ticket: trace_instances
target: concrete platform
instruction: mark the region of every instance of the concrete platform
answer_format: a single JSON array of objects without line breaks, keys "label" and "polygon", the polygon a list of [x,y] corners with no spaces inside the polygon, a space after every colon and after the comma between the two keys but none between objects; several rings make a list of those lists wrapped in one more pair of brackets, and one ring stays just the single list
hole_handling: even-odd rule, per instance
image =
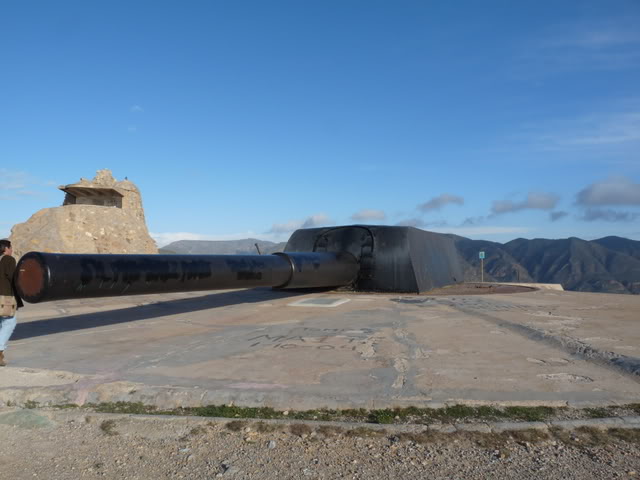
[{"label": "concrete platform", "polygon": [[163,407],[230,404],[290,409],[410,406],[440,406],[444,404],[567,405],[584,406],[640,402],[640,297],[542,290],[515,294],[423,296],[330,292],[297,294],[262,289],[205,293],[173,294],[55,302],[27,306],[19,312],[19,324],[6,352],[10,366],[0,369],[0,403],[21,404],[29,400],[43,404],[121,401],[142,402]]}]

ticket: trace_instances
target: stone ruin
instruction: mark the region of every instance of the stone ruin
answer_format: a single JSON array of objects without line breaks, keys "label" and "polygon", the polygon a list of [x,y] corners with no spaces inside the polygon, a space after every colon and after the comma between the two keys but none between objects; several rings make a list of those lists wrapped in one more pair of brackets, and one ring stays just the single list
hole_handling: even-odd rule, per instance
[{"label": "stone ruin", "polygon": [[90,181],[83,178],[77,183],[59,187],[65,194],[63,205],[59,207],[47,208],[37,211],[26,223],[16,224],[12,229],[10,239],[14,249],[14,256],[17,258],[30,251],[65,253],[134,254],[157,254],[158,250],[154,241],[150,236],[146,225],[140,190],[129,180],[116,181],[108,169],[98,170],[94,179]]}]

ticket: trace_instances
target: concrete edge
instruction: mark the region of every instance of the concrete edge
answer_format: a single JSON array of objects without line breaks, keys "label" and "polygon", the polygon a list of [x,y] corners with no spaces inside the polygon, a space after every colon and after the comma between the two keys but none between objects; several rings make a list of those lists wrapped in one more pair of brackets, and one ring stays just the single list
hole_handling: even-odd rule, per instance
[{"label": "concrete edge", "polygon": [[634,403],[634,399],[609,398],[598,401],[539,400],[502,401],[490,400],[471,400],[460,398],[451,398],[445,401],[434,401],[426,399],[419,402],[412,401],[400,402],[394,399],[387,401],[340,401],[334,397],[314,397],[312,402],[305,403],[294,397],[289,403],[275,397],[270,397],[268,393],[258,399],[248,397],[242,392],[217,391],[209,389],[196,389],[185,387],[150,386],[138,383],[119,381],[102,383],[90,377],[74,383],[46,386],[9,386],[0,388],[0,408],[25,407],[31,402],[36,402],[38,407],[54,407],[67,404],[74,404],[81,406],[92,403],[119,402],[141,403],[147,406],[163,409],[170,409],[182,407],[201,407],[211,405],[233,405],[241,407],[271,407],[277,410],[297,410],[363,408],[370,410],[401,408],[415,406],[422,408],[441,408],[459,405],[471,406],[528,407],[588,408],[618,406]]},{"label": "concrete edge", "polygon": [[569,431],[584,427],[605,430],[616,428],[631,429],[640,429],[640,416],[610,417],[604,418],[573,420],[560,420],[545,422],[483,422],[448,424],[381,424],[350,422],[282,419],[237,418],[190,416],[104,413],[87,411],[67,410],[0,408],[0,419],[7,414],[23,411],[36,413],[56,422],[66,421],[72,418],[85,417],[112,419],[124,419],[135,421],[175,422],[195,425],[204,423],[224,425],[239,421],[248,424],[263,423],[273,425],[284,425],[303,424],[312,427],[337,427],[347,430],[353,430],[364,429],[387,434],[408,433],[440,433],[449,434],[461,432],[474,432],[488,434],[496,434],[529,430],[547,431],[551,429],[558,429]]}]

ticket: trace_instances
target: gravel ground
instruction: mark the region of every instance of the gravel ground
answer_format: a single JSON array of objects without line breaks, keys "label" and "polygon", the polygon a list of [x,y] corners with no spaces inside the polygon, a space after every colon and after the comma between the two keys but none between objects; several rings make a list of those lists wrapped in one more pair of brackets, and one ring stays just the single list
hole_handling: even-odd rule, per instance
[{"label": "gravel ground", "polygon": [[300,478],[399,479],[423,478],[438,479],[483,479],[487,478],[542,479],[633,478],[640,472],[640,443],[624,440],[599,431],[558,432],[545,440],[530,432],[514,437],[467,433],[441,434],[431,437],[417,435],[385,433],[374,435],[371,430],[348,431],[328,427],[316,428],[303,424],[274,425],[257,422],[217,422],[199,418],[167,418],[24,410],[1,415],[0,477],[10,479],[36,478],[59,479],[97,478],[156,479],[175,478],[198,479]]}]

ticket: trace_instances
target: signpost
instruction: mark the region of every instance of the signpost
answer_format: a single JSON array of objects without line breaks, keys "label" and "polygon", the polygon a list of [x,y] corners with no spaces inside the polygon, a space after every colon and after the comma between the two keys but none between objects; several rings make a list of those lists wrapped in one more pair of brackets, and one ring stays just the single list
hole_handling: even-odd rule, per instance
[{"label": "signpost", "polygon": [[481,261],[481,283],[483,283],[483,276],[484,268],[483,264],[485,256],[485,252],[484,251],[480,251],[479,254],[479,258]]}]

